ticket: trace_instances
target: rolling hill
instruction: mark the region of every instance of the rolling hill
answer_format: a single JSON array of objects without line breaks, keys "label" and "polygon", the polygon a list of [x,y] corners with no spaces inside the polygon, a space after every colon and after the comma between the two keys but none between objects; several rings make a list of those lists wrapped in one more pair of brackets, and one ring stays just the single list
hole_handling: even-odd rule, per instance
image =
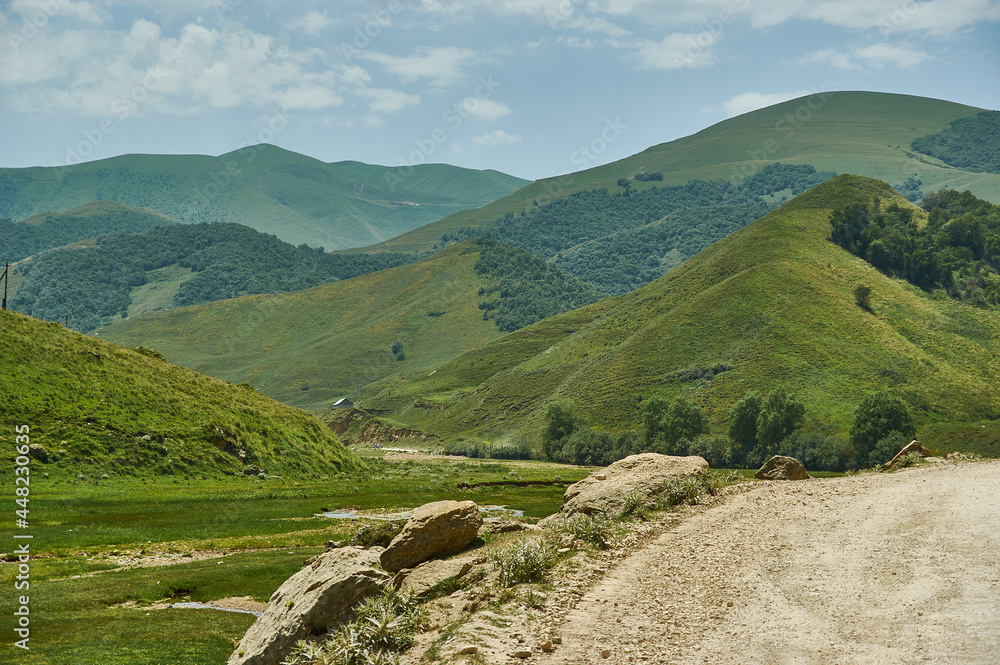
[{"label": "rolling hill", "polygon": [[[806,404],[809,424],[847,431],[852,412],[863,395],[874,389],[893,389],[905,399],[923,423],[999,418],[1000,398],[994,386],[1000,367],[1000,312],[957,302],[940,292],[928,293],[900,279],[890,278],[829,240],[831,211],[847,203],[874,199],[914,209],[884,182],[845,174],[816,187],[708,248],[658,280],[636,291],[553,317],[496,340],[437,369],[432,375],[366,389],[365,407],[390,410],[394,421],[449,437],[504,438],[518,432],[532,436],[538,433],[547,403],[569,398],[595,425],[614,430],[641,427],[640,401],[653,395],[690,397],[706,411],[716,431],[723,427],[729,407],[747,392],[783,387]],[[858,307],[851,293],[858,284],[871,287],[871,312]]]},{"label": "rolling hill", "polygon": [[270,145],[256,145],[216,157],[195,155],[127,155],[70,166],[0,169],[0,218],[22,221],[43,213],[62,212],[101,199],[147,208],[184,222],[234,222],[246,225],[296,245],[303,243],[332,250],[377,243],[462,209],[479,206],[521,188],[527,181],[493,171],[475,171],[447,165],[432,164],[406,168],[379,167],[353,162],[327,163]]},{"label": "rolling hill", "polygon": [[[318,410],[376,380],[404,381],[428,372],[463,352],[471,351],[502,334],[490,314],[503,310],[500,293],[486,293],[492,280],[475,269],[483,249],[474,240],[452,246],[421,261],[301,291],[275,295],[256,295],[139,316],[102,329],[98,334],[117,343],[155,348],[171,361],[234,382],[248,382],[263,393],[288,403]],[[403,360],[396,360],[394,342],[401,343]],[[560,273],[549,266],[545,282]],[[490,311],[479,306],[486,299],[491,300]],[[523,285],[517,291],[532,292]]]},{"label": "rolling hill", "polygon": [[179,221],[148,209],[138,208],[107,200],[100,200],[85,204],[61,213],[44,213],[33,216],[19,223],[0,218],[0,258],[15,262],[48,249],[63,246],[74,242],[111,234],[136,233],[160,226],[177,225]]},{"label": "rolling hill", "polygon": [[361,470],[361,463],[325,426],[307,413],[269,399],[245,385],[232,385],[170,364],[148,349],[128,349],[67,330],[63,326],[0,310],[0,389],[4,396],[2,437],[13,451],[15,426],[28,425],[31,442],[43,445],[48,462],[56,468],[91,478],[104,474],[161,474],[194,475],[241,474],[248,464],[257,464],[273,474],[320,475]]},{"label": "rolling hill", "polygon": [[[912,177],[921,181],[924,193],[943,188],[968,189],[981,198],[1000,204],[1000,175],[965,171],[912,149],[913,141],[947,129],[955,119],[976,116],[982,109],[930,98],[875,92],[824,92],[764,108],[720,122],[688,137],[657,145],[625,159],[579,172],[538,181],[478,209],[462,211],[378,245],[378,249],[394,251],[425,251],[443,237],[463,227],[481,227],[508,213],[517,214],[532,207],[533,202],[543,203],[582,191],[606,188],[614,191],[620,178],[631,179],[636,192],[648,186],[683,185],[693,179],[710,180],[721,179],[734,184],[774,162],[813,166],[818,170],[862,175],[901,185]],[[663,181],[637,182],[636,175],[662,173]]]}]

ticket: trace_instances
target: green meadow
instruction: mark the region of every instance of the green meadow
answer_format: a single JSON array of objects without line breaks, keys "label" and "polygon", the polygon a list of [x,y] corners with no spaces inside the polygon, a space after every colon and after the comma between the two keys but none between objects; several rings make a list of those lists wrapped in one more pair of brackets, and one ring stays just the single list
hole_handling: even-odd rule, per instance
[{"label": "green meadow", "polygon": [[[248,596],[261,603],[308,558],[320,552],[327,541],[344,541],[372,519],[329,519],[319,513],[333,511],[399,512],[436,500],[475,500],[480,506],[497,505],[523,511],[530,518],[540,518],[558,510],[566,482],[582,479],[590,469],[543,463],[462,461],[445,458],[389,463],[368,454],[365,472],[332,476],[327,480],[246,477],[203,480],[175,478],[115,478],[85,482],[55,468],[44,477],[44,466],[33,462],[30,510],[31,558],[31,651],[26,654],[8,642],[1,648],[0,662],[65,663],[223,663],[254,619],[252,615],[205,609],[168,608],[167,604]],[[10,617],[16,607],[13,593],[0,597],[0,612]],[[3,584],[13,584],[16,562],[0,563]],[[14,529],[9,521],[0,531],[0,538],[10,542]],[[4,473],[0,491],[13,491],[10,473]],[[539,482],[533,486],[504,485],[503,482]],[[142,560],[168,564],[141,567]],[[120,557],[128,557],[129,566],[120,565]]]}]

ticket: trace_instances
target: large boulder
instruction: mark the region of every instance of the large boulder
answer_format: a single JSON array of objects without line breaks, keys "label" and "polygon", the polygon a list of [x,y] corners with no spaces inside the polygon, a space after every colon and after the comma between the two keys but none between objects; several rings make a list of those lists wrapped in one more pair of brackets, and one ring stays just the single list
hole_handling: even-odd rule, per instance
[{"label": "large boulder", "polygon": [[271,597],[264,612],[249,629],[228,661],[228,665],[279,665],[298,641],[323,632],[329,627],[350,619],[355,605],[365,597],[376,594],[391,580],[391,576],[377,568],[380,549],[365,549],[353,547],[344,547],[325,552],[309,562],[301,570],[285,581]]},{"label": "large boulder", "polygon": [[916,454],[924,458],[932,457],[933,453],[927,449],[918,441],[914,440],[905,446],[886,464],[886,468],[893,468],[899,461],[903,457],[909,454]]},{"label": "large boulder", "polygon": [[395,537],[381,554],[380,561],[385,571],[396,572],[405,568],[412,568],[433,558],[441,558],[462,551],[474,541],[483,522],[480,510],[473,501],[455,501],[447,500],[427,504],[415,509],[401,532]]},{"label": "large boulder", "polygon": [[453,580],[458,580],[470,572],[473,566],[472,560],[467,557],[445,560],[433,560],[422,563],[410,572],[404,571],[398,575],[403,576],[398,585],[398,589],[419,599],[427,598],[435,588]]},{"label": "large boulder", "polygon": [[758,479],[769,480],[802,480],[810,478],[804,466],[797,460],[793,458],[779,455],[774,455],[757,471],[754,477]]},{"label": "large boulder", "polygon": [[602,512],[612,514],[619,513],[627,497],[634,494],[640,497],[646,505],[652,505],[657,497],[664,489],[664,481],[674,477],[682,477],[708,470],[709,465],[703,458],[696,456],[677,457],[653,453],[644,453],[624,458],[572,485],[567,488],[560,513],[564,518],[578,513],[591,514]]}]

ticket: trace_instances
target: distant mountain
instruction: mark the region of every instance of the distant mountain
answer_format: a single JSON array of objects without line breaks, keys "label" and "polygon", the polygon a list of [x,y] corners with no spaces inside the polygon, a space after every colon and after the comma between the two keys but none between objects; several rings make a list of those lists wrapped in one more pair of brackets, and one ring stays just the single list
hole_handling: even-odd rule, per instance
[{"label": "distant mountain", "polygon": [[[709,181],[720,179],[735,185],[775,162],[812,166],[819,171],[859,174],[902,186],[913,177],[924,193],[943,188],[968,189],[981,198],[1000,204],[1000,175],[963,170],[917,151],[910,145],[916,140],[948,129],[954,120],[977,116],[983,109],[930,98],[874,92],[821,92],[725,120],[688,137],[658,145],[618,161],[571,174],[539,180],[505,197],[478,209],[463,211],[380,244],[377,248],[394,251],[424,251],[440,241],[443,234],[452,233],[463,227],[483,227],[508,213],[519,215],[535,206],[581,192],[605,188],[614,191],[622,178],[631,180],[633,191],[655,186],[683,185],[694,179]],[[994,158],[1000,150],[1000,141],[988,146]],[[642,180],[653,174],[661,174],[662,180]]]},{"label": "distant mountain", "polygon": [[598,299],[597,292],[529,253],[488,241],[465,241],[413,263],[291,293],[250,296],[133,317],[101,329],[97,334],[116,343],[154,348],[171,361],[233,382],[247,382],[266,395],[304,408],[319,409],[378,380],[404,382],[423,375],[464,352],[472,352],[507,331]]},{"label": "distant mountain", "polygon": [[[889,388],[902,396],[923,424],[1000,418],[1000,396],[994,386],[1000,367],[1000,324],[993,309],[975,307],[887,275],[831,241],[831,211],[855,202],[910,210],[916,219],[928,217],[882,182],[845,174],[816,187],[702,252],[656,281],[635,291],[547,319],[496,340],[437,369],[434,373],[367,387],[363,405],[390,411],[393,421],[449,437],[478,437],[495,440],[518,432],[537,437],[547,404],[557,399],[570,399],[593,424],[614,430],[641,428],[640,404],[645,398],[687,396],[706,410],[716,431],[724,430],[728,409],[749,390],[764,394],[781,386],[805,403],[810,426],[848,430],[854,408],[868,391]],[[861,284],[871,289],[869,310],[858,305],[853,290]]]},{"label": "distant mountain", "polygon": [[376,243],[463,209],[477,207],[522,187],[529,182],[494,171],[477,171],[439,164],[392,168],[351,162],[327,163],[270,145],[256,145],[216,157],[192,155],[127,155],[66,167],[0,168],[0,217],[20,221],[44,213],[65,211],[101,199],[147,208],[184,222],[234,222],[246,225],[296,245],[303,243],[332,250]]},{"label": "distant mountain", "polygon": [[179,224],[177,220],[151,210],[138,208],[107,200],[101,200],[85,204],[62,213],[49,212],[36,215],[18,223],[5,219],[0,219],[0,258],[13,262],[51,248],[58,247],[78,241],[111,234],[136,233],[160,226]]},{"label": "distant mountain", "polygon": [[361,470],[363,465],[323,424],[308,414],[259,394],[249,386],[231,385],[170,364],[148,349],[127,349],[67,330],[63,326],[0,310],[0,389],[5,397],[1,417],[7,449],[13,454],[15,425],[28,425],[30,441],[44,447],[47,463],[73,474],[81,473],[92,479],[103,475],[203,475],[242,474],[245,467],[253,463],[273,474],[320,475]]}]

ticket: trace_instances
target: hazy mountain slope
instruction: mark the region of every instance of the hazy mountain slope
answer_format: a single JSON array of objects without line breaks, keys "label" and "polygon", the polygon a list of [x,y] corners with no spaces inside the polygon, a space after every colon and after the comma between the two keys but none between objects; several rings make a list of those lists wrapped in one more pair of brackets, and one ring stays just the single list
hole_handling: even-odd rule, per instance
[{"label": "hazy mountain slope", "polygon": [[945,187],[970,190],[981,198],[1000,203],[1000,175],[966,172],[914,151],[910,146],[915,139],[945,130],[954,119],[977,115],[982,109],[940,100],[905,95],[871,92],[830,92],[796,99],[725,120],[690,136],[660,144],[625,159],[564,176],[543,179],[479,209],[463,211],[384,243],[379,247],[401,252],[428,248],[444,234],[465,226],[482,226],[508,212],[519,213],[536,201],[542,202],[584,190],[615,187],[618,179],[641,173],[662,172],[662,183],[635,183],[635,188],[657,185],[683,184],[694,178],[736,180],[752,174],[774,161],[813,165],[817,170],[859,174],[897,184],[914,175],[923,182],[923,192]]},{"label": "hazy mountain slope", "polygon": [[[288,242],[335,249],[375,243],[462,209],[479,206],[523,186],[527,181],[489,171],[472,171],[444,165],[420,165],[399,182],[398,169],[330,164],[270,145],[257,145],[215,157],[196,155],[127,155],[66,167],[39,167],[20,169],[0,169],[0,216],[19,221],[44,212],[61,212],[102,198],[148,208],[186,222],[237,222],[277,236]],[[387,183],[387,175],[397,185],[394,190]]]},{"label": "hazy mountain slope", "polygon": [[88,475],[132,473],[191,474],[241,473],[247,464],[256,463],[272,473],[327,474],[360,469],[361,464],[322,423],[302,411],[274,401],[245,386],[236,386],[172,365],[150,353],[127,349],[67,330],[63,326],[4,311],[0,313],[0,387],[4,395],[3,436],[13,451],[15,425],[28,425],[31,442],[43,445],[53,464]]},{"label": "hazy mountain slope", "polygon": [[[852,411],[867,390],[892,387],[908,401],[923,422],[1000,417],[1000,397],[994,387],[1000,364],[1000,314],[926,293],[900,280],[889,278],[828,240],[830,211],[843,203],[875,196],[909,206],[884,183],[855,176],[840,176],[800,196],[707,249],[658,280],[631,293],[548,319],[495,341],[475,353],[459,357],[430,376],[376,394],[373,385],[366,406],[394,409],[395,420],[448,435],[471,434],[492,438],[518,430],[536,432],[548,401],[568,397],[596,424],[617,430],[640,425],[640,400],[655,394],[690,396],[706,410],[716,428],[722,427],[729,407],[750,389],[765,392],[780,385],[800,396],[812,421],[846,430]],[[872,314],[856,306],[851,292],[858,283],[872,287]],[[729,366],[712,380],[684,380],[685,369]],[[435,402],[439,410],[414,409],[414,403]]]}]

